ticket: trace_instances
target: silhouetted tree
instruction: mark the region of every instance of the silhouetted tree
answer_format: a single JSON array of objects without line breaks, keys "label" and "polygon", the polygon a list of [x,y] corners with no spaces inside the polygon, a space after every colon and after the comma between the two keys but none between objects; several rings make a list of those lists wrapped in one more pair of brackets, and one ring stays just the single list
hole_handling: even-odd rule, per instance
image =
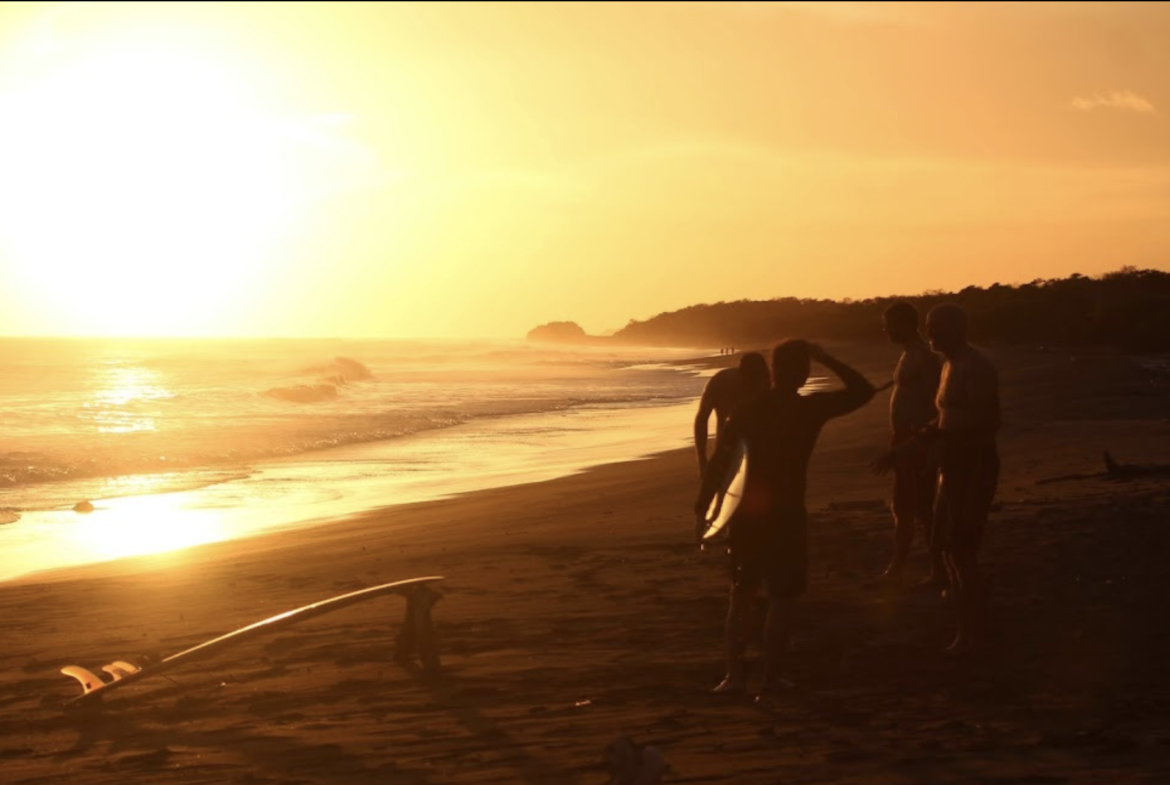
[{"label": "silhouetted tree", "polygon": [[786,297],[757,301],[746,300],[692,306],[639,321],[633,320],[613,336],[615,340],[651,345],[692,346],[761,345],[794,335],[824,339],[881,340],[880,315],[896,299],[914,303],[923,314],[940,301],[953,301],[965,307],[972,316],[974,341],[1082,346],[1105,346],[1134,351],[1170,351],[1170,272],[1127,266],[1094,278],[1075,273],[1063,279],[1037,279],[1025,284],[1005,285],[997,282],[986,288],[969,286],[957,292],[929,291],[919,295],[836,301]]}]

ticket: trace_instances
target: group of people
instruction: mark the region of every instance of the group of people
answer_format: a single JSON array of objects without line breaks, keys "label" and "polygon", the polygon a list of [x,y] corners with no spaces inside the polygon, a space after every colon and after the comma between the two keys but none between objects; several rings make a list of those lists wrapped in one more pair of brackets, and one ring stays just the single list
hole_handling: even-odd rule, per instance
[{"label": "group of people", "polygon": [[[890,340],[903,348],[891,383],[877,389],[863,375],[813,343],[793,339],[774,346],[770,364],[760,352],[746,352],[737,367],[721,370],[708,381],[695,418],[694,433],[701,482],[695,508],[697,537],[707,529],[706,513],[730,468],[737,443],[744,442],[750,457],[742,498],[726,528],[731,588],[725,631],[727,672],[715,692],[742,692],[746,687],[744,666],[747,614],[761,588],[767,592],[767,613],[763,630],[764,669],[760,700],[782,688],[781,667],[798,599],[807,592],[808,566],[806,491],[809,460],[824,424],[866,406],[880,390],[890,386],[890,448],[870,464],[877,474],[893,473],[894,542],[890,562],[880,579],[900,585],[916,529],[922,530],[931,555],[931,573],[923,582],[936,586],[956,611],[957,632],[946,653],[964,654],[980,641],[986,628],[987,595],[977,556],[1000,475],[997,438],[1000,422],[998,371],[985,354],[968,343],[968,316],[958,305],[939,304],[926,315],[924,339],[915,306],[900,301],[883,312],[883,327]],[[803,392],[814,361],[835,374],[844,385],[838,390]],[[715,413],[715,449],[708,458],[708,422]]]}]

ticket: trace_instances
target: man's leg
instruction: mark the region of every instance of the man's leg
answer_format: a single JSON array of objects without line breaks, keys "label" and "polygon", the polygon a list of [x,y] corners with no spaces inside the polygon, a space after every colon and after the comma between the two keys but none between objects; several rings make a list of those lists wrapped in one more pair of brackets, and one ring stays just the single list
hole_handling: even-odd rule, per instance
[{"label": "man's leg", "polygon": [[744,637],[745,622],[752,604],[756,586],[748,582],[737,582],[733,580],[730,590],[728,611],[725,623],[725,642],[726,674],[722,682],[712,690],[716,693],[739,693],[745,689],[744,657],[746,647]]},{"label": "man's leg", "polygon": [[764,672],[760,692],[763,695],[776,692],[785,682],[781,677],[784,654],[787,648],[793,625],[797,598],[792,596],[778,596],[770,591],[768,611],[764,634]]},{"label": "man's leg", "polygon": [[978,562],[984,532],[998,483],[999,461],[997,452],[991,447],[975,454],[967,481],[962,506],[952,512],[959,516],[952,540],[955,568],[961,588],[957,604],[960,622],[956,641],[948,651],[959,654],[982,642],[988,622],[988,594],[986,584]]},{"label": "man's leg", "polygon": [[940,591],[944,600],[950,600],[953,594],[954,570],[952,561],[947,554],[949,549],[947,542],[950,530],[950,509],[944,472],[940,469],[935,472],[933,484],[933,500],[931,513],[924,523],[929,522],[930,532],[928,538],[930,555],[932,566],[932,575],[922,581],[922,585],[928,585]]},{"label": "man's leg", "polygon": [[941,547],[941,540],[936,541],[935,532],[936,501],[938,486],[938,469],[924,461],[924,465],[920,469],[919,481],[916,490],[916,517],[923,534],[923,541],[927,544],[930,560],[930,575],[921,582],[940,589],[947,584],[947,570],[942,558]]},{"label": "man's leg", "polygon": [[776,539],[768,547],[768,566],[763,572],[768,596],[768,610],[764,633],[764,672],[758,700],[785,687],[785,680],[781,677],[783,662],[795,620],[797,601],[807,590],[807,567],[808,551],[806,514],[803,509],[795,509],[783,514],[775,530]]},{"label": "man's leg", "polygon": [[946,650],[948,654],[964,654],[979,642],[982,636],[983,618],[985,614],[985,595],[976,555],[964,549],[954,555],[954,563],[957,576],[955,602],[958,620],[956,638]]},{"label": "man's leg", "polygon": [[[893,547],[890,562],[881,575],[882,580],[899,585],[912,542],[915,522],[913,461],[905,454],[896,459],[893,472],[891,514],[894,520],[894,532]],[[891,447],[897,447],[904,442],[907,437],[896,433],[890,439]]]},{"label": "man's leg", "polygon": [[900,584],[905,566],[913,541],[916,513],[913,501],[909,478],[905,467],[900,466],[895,468],[894,497],[891,509],[894,520],[895,531],[893,551],[890,563],[882,574],[882,578],[892,583]]}]

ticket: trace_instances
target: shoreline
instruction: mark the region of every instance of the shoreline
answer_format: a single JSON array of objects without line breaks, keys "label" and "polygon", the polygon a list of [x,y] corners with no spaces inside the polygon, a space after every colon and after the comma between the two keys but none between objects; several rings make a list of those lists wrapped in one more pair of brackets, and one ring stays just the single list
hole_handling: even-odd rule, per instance
[{"label": "shoreline", "polygon": [[[7,566],[0,569],[0,586],[27,574],[135,557],[155,548],[168,551],[321,526],[384,508],[568,476],[608,463],[639,460],[689,439],[689,432],[678,426],[678,436],[669,431],[689,416],[696,403],[688,402],[619,409],[585,407],[569,411],[500,417],[382,442],[339,447],[309,456],[298,456],[259,464],[237,479],[188,490],[95,499],[96,510],[82,515],[68,509],[26,512],[13,527],[0,531]],[[514,429],[519,436],[505,457],[475,452],[483,439],[504,439]],[[639,440],[647,441],[645,451],[638,449]],[[38,535],[37,527],[56,533]],[[166,520],[166,530],[158,529],[160,519]]]},{"label": "shoreline", "polygon": [[[144,475],[145,485],[132,475],[120,478],[108,495],[83,487],[99,480],[82,480],[74,501],[50,508],[21,510],[0,528],[0,583],[31,573],[284,530],[320,525],[385,505],[387,499],[414,501],[570,474],[594,465],[639,456],[680,445],[689,439],[690,410],[697,402],[698,395],[630,403],[610,402],[487,417],[383,440],[350,444],[237,466],[197,467],[153,490],[156,475]],[[665,370],[681,370],[700,379],[728,360],[692,355],[650,363]],[[81,515],[71,508],[80,500],[91,501],[96,508]]]},{"label": "shoreline", "polygon": [[[290,530],[333,525],[336,521],[399,505],[568,476],[605,464],[636,460],[692,443],[691,423],[699,395],[690,398],[633,405],[603,404],[490,417],[377,442],[344,445],[319,451],[263,461],[231,471],[209,467],[191,470],[196,474],[221,473],[226,480],[156,492],[89,497],[96,509],[82,515],[69,508],[21,511],[17,521],[0,528],[0,584],[48,571],[71,568]],[[653,363],[664,368],[684,368],[702,378],[735,364],[733,356],[700,356]],[[514,430],[510,451],[500,456],[481,452],[480,442],[504,439]],[[812,377],[812,386],[823,383],[823,377]]]}]

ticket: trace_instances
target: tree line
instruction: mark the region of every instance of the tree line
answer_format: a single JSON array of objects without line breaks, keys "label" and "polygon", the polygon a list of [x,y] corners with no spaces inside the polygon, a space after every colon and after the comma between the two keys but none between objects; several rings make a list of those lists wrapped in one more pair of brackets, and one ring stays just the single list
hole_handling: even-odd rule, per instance
[{"label": "tree line", "polygon": [[1076,274],[1060,279],[1038,279],[1026,284],[969,286],[957,292],[930,291],[918,295],[881,297],[859,300],[804,299],[789,297],[695,305],[640,321],[632,320],[612,337],[614,341],[655,346],[745,346],[767,344],[788,336],[848,340],[881,339],[881,316],[886,307],[900,299],[914,304],[923,315],[936,304],[949,301],[965,308],[971,316],[973,342],[1097,347],[1149,352],[1170,351],[1170,272],[1126,267],[1094,278]]}]

